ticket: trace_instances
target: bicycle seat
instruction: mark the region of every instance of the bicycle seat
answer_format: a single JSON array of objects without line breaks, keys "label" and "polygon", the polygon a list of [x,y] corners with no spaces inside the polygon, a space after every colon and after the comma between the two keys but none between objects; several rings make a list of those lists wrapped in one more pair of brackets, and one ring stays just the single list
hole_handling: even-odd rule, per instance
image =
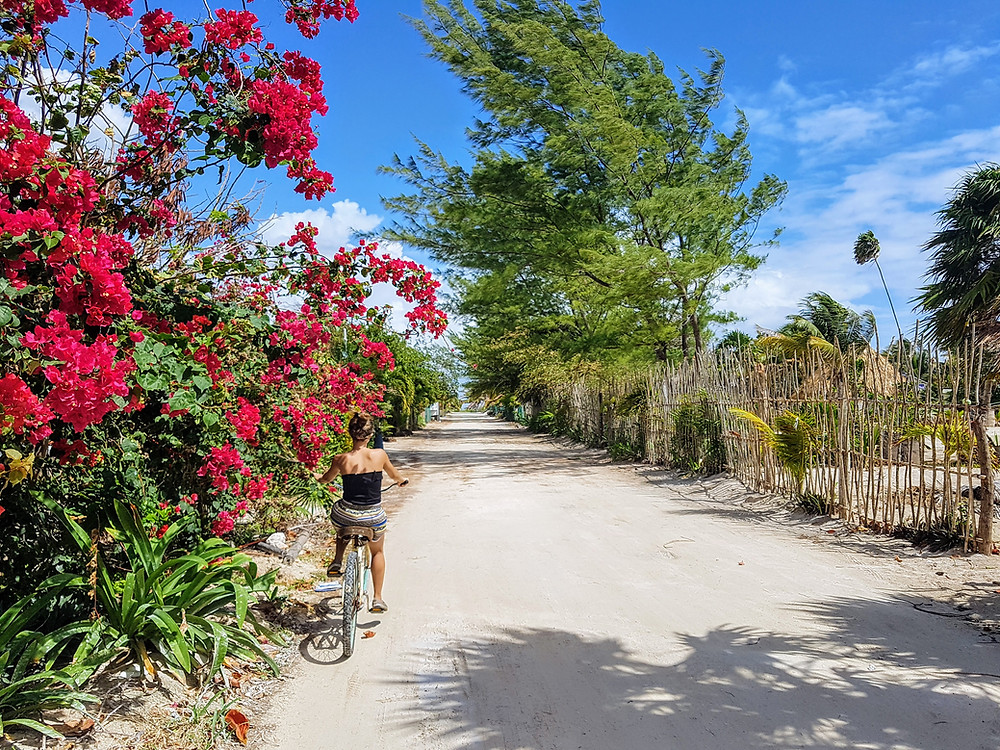
[{"label": "bicycle seat", "polygon": [[374,529],[370,527],[352,526],[342,527],[339,533],[340,537],[361,537],[367,542],[374,540],[375,534]]}]

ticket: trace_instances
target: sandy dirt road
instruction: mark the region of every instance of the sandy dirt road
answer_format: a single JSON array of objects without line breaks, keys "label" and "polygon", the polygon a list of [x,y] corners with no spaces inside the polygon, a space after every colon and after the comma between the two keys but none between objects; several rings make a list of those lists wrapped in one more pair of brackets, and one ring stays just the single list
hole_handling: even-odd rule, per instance
[{"label": "sandy dirt road", "polygon": [[[791,525],[757,520],[688,491],[691,485],[677,480],[653,481],[634,467],[599,465],[578,450],[485,417],[456,415],[396,445],[391,457],[414,480],[407,496],[386,497],[392,519],[387,544],[387,614],[361,616],[362,627],[376,632],[345,662],[335,633],[317,634],[302,645],[303,660],[271,709],[273,747],[288,750],[395,748],[528,750],[830,748],[998,750],[1000,742],[1000,646],[960,619],[919,611],[890,553],[873,556],[816,538]],[[939,564],[953,576],[966,561],[943,559]],[[981,567],[970,575],[1000,576],[995,566]]]}]

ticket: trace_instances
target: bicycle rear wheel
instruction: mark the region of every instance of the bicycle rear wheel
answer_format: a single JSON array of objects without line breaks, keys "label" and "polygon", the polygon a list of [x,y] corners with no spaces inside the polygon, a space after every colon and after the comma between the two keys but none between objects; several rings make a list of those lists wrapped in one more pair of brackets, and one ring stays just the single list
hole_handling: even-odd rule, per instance
[{"label": "bicycle rear wheel", "polygon": [[357,550],[352,550],[346,559],[343,571],[343,616],[342,630],[343,652],[345,658],[350,657],[354,651],[358,612],[362,605],[361,596],[362,598],[359,555]]}]

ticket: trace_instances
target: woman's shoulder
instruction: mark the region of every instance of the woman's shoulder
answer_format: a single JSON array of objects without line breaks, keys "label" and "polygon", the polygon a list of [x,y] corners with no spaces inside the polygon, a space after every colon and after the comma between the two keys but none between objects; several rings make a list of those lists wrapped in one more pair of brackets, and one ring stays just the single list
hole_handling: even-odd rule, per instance
[{"label": "woman's shoulder", "polygon": [[387,454],[383,449],[377,448],[368,449],[368,456],[381,466],[387,458]]}]

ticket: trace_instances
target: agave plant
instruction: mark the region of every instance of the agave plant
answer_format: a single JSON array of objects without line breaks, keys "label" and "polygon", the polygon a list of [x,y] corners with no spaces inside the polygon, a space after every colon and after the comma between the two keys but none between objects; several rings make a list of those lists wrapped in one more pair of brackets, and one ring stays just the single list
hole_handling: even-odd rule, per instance
[{"label": "agave plant", "polygon": [[736,408],[730,408],[730,412],[735,416],[748,422],[760,433],[766,444],[774,450],[780,463],[796,482],[796,495],[802,498],[808,470],[814,460],[818,438],[814,427],[801,416],[787,409],[776,417],[773,427],[752,412]]},{"label": "agave plant", "polygon": [[[67,708],[85,710],[85,704],[97,700],[91,695],[78,688],[110,654],[106,649],[99,653],[94,652],[93,625],[85,621],[71,623],[49,633],[42,632],[43,620],[55,601],[69,589],[83,587],[83,581],[79,576],[61,574],[45,580],[34,593],[21,599],[0,615],[0,737],[9,727],[24,727],[58,739],[62,735],[38,720],[41,710]],[[78,644],[71,660],[65,658],[68,649],[74,643]]]},{"label": "agave plant", "polygon": [[[185,524],[177,521],[158,539],[149,537],[134,509],[114,501],[118,527],[107,530],[123,549],[131,568],[122,578],[113,575],[87,533],[60,505],[45,499],[46,504],[58,514],[80,548],[96,562],[96,598],[105,640],[122,643],[150,676],[157,672],[150,654],[158,653],[172,670],[179,674],[193,674],[207,664],[209,678],[218,670],[227,654],[250,660],[262,659],[277,674],[278,666],[262,649],[256,635],[281,643],[281,639],[257,620],[249,606],[251,594],[273,594],[275,571],[260,577],[251,558],[217,537],[201,541],[190,553],[175,553],[172,543]],[[253,635],[243,626],[250,625]]]}]

